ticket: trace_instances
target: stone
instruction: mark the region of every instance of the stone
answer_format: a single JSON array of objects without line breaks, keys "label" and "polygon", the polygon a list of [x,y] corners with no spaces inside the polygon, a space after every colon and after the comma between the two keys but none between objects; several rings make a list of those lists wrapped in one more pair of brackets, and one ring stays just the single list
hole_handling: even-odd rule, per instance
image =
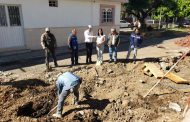
[{"label": "stone", "polygon": [[127,106],[128,106],[129,102],[128,100],[124,100],[123,99],[122,104],[124,107]]},{"label": "stone", "polygon": [[50,78],[50,74],[48,72],[45,76],[45,78]]},{"label": "stone", "polygon": [[160,65],[163,71],[164,70],[165,72],[165,70],[169,70],[170,68],[169,63],[161,62]]},{"label": "stone", "polygon": [[176,103],[170,102],[169,104],[169,108],[175,110],[177,112],[181,112],[181,107]]},{"label": "stone", "polygon": [[109,69],[107,71],[108,75],[109,74],[113,73],[113,70]]},{"label": "stone", "polygon": [[145,83],[147,82],[143,80],[139,80],[140,83]]},{"label": "stone", "polygon": [[85,112],[83,111],[79,111],[79,114],[83,116],[84,116]]}]

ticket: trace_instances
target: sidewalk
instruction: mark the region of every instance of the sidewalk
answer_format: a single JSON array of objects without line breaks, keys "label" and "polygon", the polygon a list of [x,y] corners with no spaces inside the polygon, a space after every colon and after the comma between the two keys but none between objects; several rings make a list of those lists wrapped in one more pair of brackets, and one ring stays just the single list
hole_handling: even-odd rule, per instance
[{"label": "sidewalk", "polygon": [[[40,59],[44,59],[45,58],[44,51],[42,50],[38,50],[32,51],[28,50],[24,51],[24,50],[17,53],[13,52],[13,54],[1,53],[0,56],[0,66],[9,65],[14,64],[21,61],[28,61]],[[69,51],[67,46],[62,46],[64,47],[60,47],[56,49],[56,56],[60,56],[68,54],[71,54],[67,51]],[[129,37],[126,35],[121,35],[121,43],[125,43],[128,41],[126,41]],[[85,51],[85,43],[81,43],[83,44],[79,44],[79,52],[81,52]],[[95,46],[94,47],[95,49]]]}]

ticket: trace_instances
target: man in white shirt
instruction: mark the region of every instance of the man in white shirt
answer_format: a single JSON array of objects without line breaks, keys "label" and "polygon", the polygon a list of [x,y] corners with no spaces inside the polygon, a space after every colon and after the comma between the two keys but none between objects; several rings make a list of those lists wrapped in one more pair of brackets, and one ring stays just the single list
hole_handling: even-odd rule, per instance
[{"label": "man in white shirt", "polygon": [[84,31],[85,42],[86,46],[86,54],[87,52],[86,57],[86,63],[89,64],[87,63],[92,63],[92,58],[91,60],[92,55],[93,45],[93,38],[96,38],[96,36],[93,36],[92,26],[90,25],[88,25],[88,29]]}]

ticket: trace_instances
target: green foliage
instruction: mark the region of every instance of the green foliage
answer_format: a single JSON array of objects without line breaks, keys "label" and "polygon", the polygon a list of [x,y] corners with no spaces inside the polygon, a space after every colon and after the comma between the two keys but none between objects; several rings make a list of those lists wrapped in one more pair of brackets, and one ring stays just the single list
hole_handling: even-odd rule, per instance
[{"label": "green foliage", "polygon": [[127,13],[130,14],[132,14],[138,18],[139,20],[143,21],[152,11],[156,9],[162,4],[162,0],[129,0],[129,3],[124,4],[124,8],[125,8]]},{"label": "green foliage", "polygon": [[186,17],[190,16],[190,0],[177,0],[177,2],[178,8],[177,6],[178,10],[178,17]]}]

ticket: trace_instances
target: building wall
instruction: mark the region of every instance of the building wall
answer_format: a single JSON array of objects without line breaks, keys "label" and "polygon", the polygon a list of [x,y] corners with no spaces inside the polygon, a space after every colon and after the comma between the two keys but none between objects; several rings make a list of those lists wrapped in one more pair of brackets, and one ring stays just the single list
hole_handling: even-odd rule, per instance
[{"label": "building wall", "polygon": [[67,38],[67,37],[71,31],[72,28],[77,27],[78,31],[79,42],[82,43],[84,39],[84,37],[83,33],[86,28],[90,24],[94,26],[94,33],[96,33],[98,28],[100,27],[100,5],[102,4],[107,5],[111,5],[115,6],[115,24],[107,26],[102,26],[102,27],[107,33],[109,32],[111,27],[115,27],[119,28],[121,7],[120,2],[114,2],[102,1],[100,0],[96,2],[90,2],[90,0],[59,0],[58,3],[58,7],[49,7],[49,5],[48,0],[0,0],[0,3],[11,4],[20,4],[22,9],[23,26],[25,35],[24,35],[26,43],[26,48],[31,49],[37,49],[41,48],[40,45],[40,37],[43,32],[45,27],[50,27],[52,32],[53,34],[54,32],[56,39],[57,37],[58,46],[62,46],[66,44]]},{"label": "building wall", "polygon": [[[37,28],[33,29],[25,29],[26,43],[28,49],[36,50],[37,49],[41,49],[40,42],[40,37],[43,32],[44,32],[44,28]],[[68,36],[73,28],[71,27],[62,27],[64,28],[60,27],[62,28],[51,28],[51,31],[55,36],[57,40],[58,47],[63,46],[67,45],[67,42]],[[84,33],[83,35],[84,31],[88,28],[85,26],[81,27],[76,27],[77,31],[78,42],[80,43],[84,43]],[[111,26],[101,26],[102,30],[103,28],[104,34],[108,35],[110,33],[110,29],[113,27]],[[98,31],[97,31],[99,27],[100,26],[93,26],[93,31],[95,36],[96,35]],[[119,30],[119,26],[113,26],[114,27],[118,30]]]}]

